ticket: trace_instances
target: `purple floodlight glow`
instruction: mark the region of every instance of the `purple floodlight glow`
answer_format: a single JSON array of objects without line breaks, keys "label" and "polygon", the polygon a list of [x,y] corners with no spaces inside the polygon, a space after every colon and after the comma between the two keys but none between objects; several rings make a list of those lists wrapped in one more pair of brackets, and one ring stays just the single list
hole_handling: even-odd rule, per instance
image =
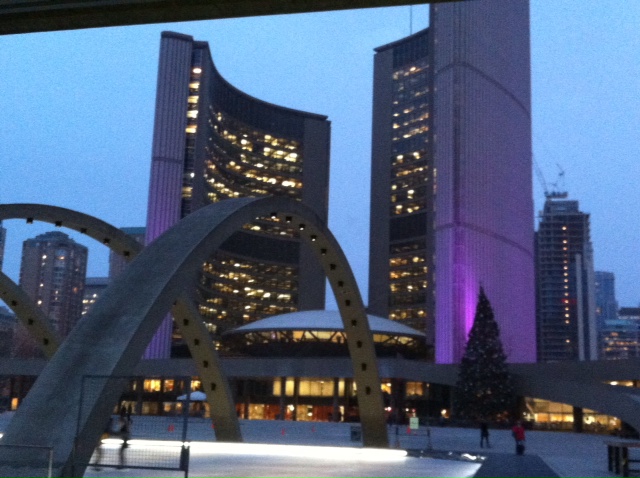
[{"label": "purple floodlight glow", "polygon": [[498,323],[505,352],[509,362],[535,362],[536,356],[533,226],[529,22],[528,2],[505,2],[501,0],[485,0],[481,2],[463,2],[440,4],[431,8],[431,27],[437,47],[434,52],[434,159],[437,177],[435,241],[436,246],[436,359],[439,364],[460,362],[474,317],[480,285],[484,288]]}]

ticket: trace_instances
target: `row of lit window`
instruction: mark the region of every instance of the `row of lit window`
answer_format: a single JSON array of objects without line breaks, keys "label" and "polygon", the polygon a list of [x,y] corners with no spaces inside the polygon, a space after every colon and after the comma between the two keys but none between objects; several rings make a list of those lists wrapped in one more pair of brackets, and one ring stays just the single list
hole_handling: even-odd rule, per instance
[{"label": "row of lit window", "polygon": [[401,280],[409,278],[418,277],[423,277],[428,272],[428,268],[425,266],[421,267],[415,267],[407,269],[405,268],[401,269],[391,270],[389,276],[392,281],[397,280]]},{"label": "row of lit window", "polygon": [[[208,262],[203,265],[203,270],[212,274],[216,274],[223,270],[236,270],[240,271],[245,270],[257,275],[277,275],[289,277],[295,276],[297,272],[295,268],[281,265],[267,264],[244,261],[231,257],[224,257],[223,252],[217,252],[218,257],[215,263]],[[253,277],[250,275],[246,275],[247,278]]]},{"label": "row of lit window", "polygon": [[[340,344],[347,343],[347,335],[342,331],[295,330],[297,331],[266,331],[247,334],[244,338],[248,346],[253,343],[290,342],[312,342],[316,341],[329,342]],[[415,339],[410,337],[403,336],[373,333],[373,340],[375,343],[391,345],[415,345]]]},{"label": "row of lit window", "polygon": [[400,282],[390,282],[390,289],[392,293],[399,293],[408,292],[410,293],[426,289],[428,284],[426,280],[407,280]]},{"label": "row of lit window", "polygon": [[228,322],[238,326],[244,323],[254,321],[272,315],[279,315],[294,312],[298,309],[294,305],[286,306],[275,304],[266,304],[262,307],[257,306],[251,311],[243,309],[244,302],[241,301],[237,302],[230,302],[227,308],[221,309],[211,307],[201,304],[199,308],[200,314],[205,318],[209,320],[216,320]]},{"label": "row of lit window", "polygon": [[284,289],[291,289],[294,285],[293,274],[289,268],[284,267],[272,274],[262,274],[254,268],[251,272],[251,274],[213,267],[210,262],[204,269],[204,273],[216,279],[224,279],[242,284],[248,284],[261,283],[259,284],[272,283]]},{"label": "row of lit window", "polygon": [[424,256],[420,256],[412,255],[414,256],[391,257],[389,263],[391,268],[395,268],[415,264],[419,264],[425,262],[426,258]]},{"label": "row of lit window", "polygon": [[410,214],[415,213],[424,209],[426,204],[422,201],[413,201],[405,204],[397,204],[391,208],[391,213],[397,215]]},{"label": "row of lit window", "polygon": [[[255,145],[259,149],[267,146],[281,150],[287,150],[295,152],[300,149],[300,143],[296,140],[278,137],[259,131],[235,118],[224,115],[220,112],[214,112],[211,106],[212,115],[221,127],[219,131],[233,131],[239,137],[243,138],[248,142],[244,144],[248,144]],[[299,161],[302,159],[297,156],[289,156],[289,161]],[[288,153],[283,156],[288,156]]]},{"label": "row of lit window", "polygon": [[[220,275],[213,279],[207,278],[201,278],[201,285],[207,289],[217,291],[228,294],[237,294],[244,297],[258,298],[262,300],[279,301],[288,303],[292,301],[292,296],[291,292],[295,289],[296,282],[289,281],[276,278],[272,278],[259,281],[251,280],[249,281],[236,283],[222,282],[223,277]],[[249,286],[243,284],[252,284],[259,285],[259,287]]]},{"label": "row of lit window", "polygon": [[408,117],[403,118],[403,122],[394,122],[392,126],[393,129],[398,129],[402,127],[408,127],[416,123],[421,123],[426,121],[429,117],[429,111],[423,111],[418,114],[414,115],[407,115]]},{"label": "row of lit window", "polygon": [[429,64],[423,61],[420,61],[406,69],[400,69],[393,72],[392,76],[393,80],[398,80],[402,78],[412,76],[420,73],[424,71],[428,68]]},{"label": "row of lit window", "polygon": [[[229,161],[228,166],[243,178],[254,180],[252,183],[259,182],[278,187],[279,186],[291,189],[301,189],[303,185],[301,181],[287,177],[268,175],[263,173],[272,173],[275,171],[267,170],[263,172],[253,169],[248,169],[239,164],[234,161]],[[221,179],[226,178],[222,170],[210,161],[207,161],[207,182],[220,190],[229,190],[231,189],[221,182]],[[229,180],[234,186],[238,184],[238,180]],[[213,172],[218,170],[218,175]],[[214,157],[214,162],[218,159]]]},{"label": "row of lit window", "polygon": [[419,319],[425,319],[427,315],[425,308],[397,308],[390,311],[389,317],[391,320],[402,321],[412,320]]},{"label": "row of lit window", "polygon": [[265,170],[271,172],[276,172],[287,173],[293,177],[299,177],[302,171],[301,165],[286,163],[270,158],[239,150],[235,150],[235,147],[231,147],[220,143],[212,138],[207,148],[207,157],[211,159],[215,164],[228,170],[233,170],[243,175],[245,171]]},{"label": "row of lit window", "polygon": [[420,126],[412,128],[408,130],[398,130],[394,133],[401,133],[399,134],[395,134],[392,139],[393,141],[397,141],[410,138],[414,136],[423,134],[429,131],[429,126],[425,125],[420,125]]}]

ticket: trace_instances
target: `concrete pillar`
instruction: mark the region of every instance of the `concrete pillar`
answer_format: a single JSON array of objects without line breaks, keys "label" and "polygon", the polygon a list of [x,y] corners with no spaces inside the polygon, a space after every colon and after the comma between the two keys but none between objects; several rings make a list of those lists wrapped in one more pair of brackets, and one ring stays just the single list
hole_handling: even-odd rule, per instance
[{"label": "concrete pillar", "polygon": [[339,378],[334,376],[333,383],[333,404],[332,421],[336,422],[340,421],[339,398]]},{"label": "concrete pillar", "polygon": [[280,395],[279,404],[280,408],[279,417],[280,420],[286,420],[286,377],[280,377]]},{"label": "concrete pillar", "polygon": [[300,379],[296,377],[295,379],[294,377],[294,392],[293,401],[294,409],[292,415],[292,419],[293,421],[297,421],[297,415],[299,396],[299,381]]}]

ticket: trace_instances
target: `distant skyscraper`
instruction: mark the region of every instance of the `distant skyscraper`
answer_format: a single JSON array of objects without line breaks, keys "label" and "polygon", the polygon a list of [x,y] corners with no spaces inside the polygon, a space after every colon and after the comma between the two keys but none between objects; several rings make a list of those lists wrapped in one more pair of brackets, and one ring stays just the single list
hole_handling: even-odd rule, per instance
[{"label": "distant skyscraper", "polygon": [[545,203],[536,235],[536,268],[538,357],[540,361],[577,360],[594,360],[598,358],[598,345],[595,315],[595,286],[592,245],[590,239],[589,214],[580,211],[578,201],[567,200],[548,197]]},{"label": "distant skyscraper", "polygon": [[[113,280],[117,276],[126,268],[128,261],[122,256],[111,251],[110,250],[109,259],[109,280]],[[119,229],[132,237],[139,243],[143,245],[145,244],[145,234],[146,230],[145,227],[124,227]]]},{"label": "distant skyscraper", "polygon": [[[146,239],[147,244],[188,214],[205,205],[229,198],[280,195],[303,201],[323,219],[327,219],[330,125],[325,116],[298,111],[266,103],[241,92],[226,81],[216,69],[207,43],[195,41],[190,36],[164,31],[161,41]],[[261,218],[230,238],[204,267],[200,283],[200,310],[211,330],[218,332],[274,314],[298,310],[324,308],[325,276],[310,248],[299,241],[295,232],[277,220]],[[171,322],[166,320],[147,351],[147,357],[167,357],[171,330]]]},{"label": "distant skyscraper", "polygon": [[39,235],[33,239],[29,239],[23,242],[22,259],[20,271],[20,285],[25,291],[43,311],[59,334],[63,337],[67,335],[81,316],[87,263],[88,251],[86,247],[77,243],[64,233],[55,231]]},{"label": "distant skyscraper", "polygon": [[3,306],[0,306],[0,358],[10,358],[12,354],[12,346],[17,324],[17,320],[14,314],[10,310]]},{"label": "distant skyscraper", "polygon": [[2,228],[2,223],[0,220],[0,271],[2,271],[3,267],[3,263],[5,247],[6,239],[6,230],[3,226]]},{"label": "distant skyscraper", "polygon": [[617,319],[618,310],[618,306],[615,294],[615,275],[611,272],[595,271],[595,305],[596,323],[599,331],[604,326],[605,322]]},{"label": "distant skyscraper", "polygon": [[607,320],[605,323],[601,333],[602,343],[600,358],[605,360],[636,358],[640,357],[640,308],[634,307],[622,307],[619,311],[614,319]]},{"label": "distant skyscraper", "polygon": [[442,364],[460,361],[475,312],[480,285],[484,288],[494,310],[509,362],[531,362],[536,360],[532,193],[529,16],[528,1],[487,0],[431,5],[429,29],[375,50],[374,91],[369,311],[426,329],[428,340],[435,345],[435,359]]},{"label": "distant skyscraper", "polygon": [[92,307],[106,289],[109,283],[109,277],[87,277],[85,283],[83,302],[82,316],[84,316],[90,311]]}]

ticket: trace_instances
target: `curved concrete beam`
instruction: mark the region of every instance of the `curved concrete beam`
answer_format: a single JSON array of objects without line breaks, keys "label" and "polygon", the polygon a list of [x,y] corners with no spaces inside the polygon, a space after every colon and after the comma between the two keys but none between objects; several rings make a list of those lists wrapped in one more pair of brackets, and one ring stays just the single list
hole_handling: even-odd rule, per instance
[{"label": "curved concrete beam", "polygon": [[[217,390],[207,394],[207,400],[216,429],[216,437],[222,441],[242,441],[240,428],[229,384],[222,372],[217,353],[201,318],[191,301],[185,297],[177,300],[172,310],[172,314],[192,353],[201,380],[221,384]],[[127,260],[132,260],[144,248],[141,244],[121,230],[99,219],[83,213],[64,208],[39,204],[0,204],[0,220],[15,219],[25,219],[30,223],[37,221],[47,222],[59,227],[65,227],[82,233],[102,243]],[[61,341],[42,312],[25,292],[7,276],[0,272],[0,296],[12,309],[18,318],[37,341],[47,358],[51,358],[60,345]]]},{"label": "curved concrete beam", "polygon": [[22,324],[44,353],[46,358],[51,358],[58,348],[62,340],[53,328],[40,308],[35,305],[31,297],[28,296],[25,291],[10,278],[0,271],[0,297],[15,314]]},{"label": "curved concrete beam", "polygon": [[57,227],[65,227],[84,234],[106,245],[114,252],[127,258],[134,256],[143,248],[136,240],[124,233],[119,229],[95,217],[65,208],[39,204],[17,203],[15,204],[0,204],[0,221],[12,219],[26,219],[27,223],[31,223],[35,221],[40,221],[53,224]]},{"label": "curved concrete beam", "polygon": [[[122,390],[114,383],[92,381],[83,388],[83,377],[90,375],[110,377],[129,377],[167,311],[192,282],[202,264],[231,235],[256,217],[270,215],[297,227],[315,250],[328,276],[339,306],[349,341],[349,349],[353,363],[365,446],[389,446],[383,410],[383,403],[372,338],[363,305],[355,279],[337,242],[323,222],[310,209],[298,202],[285,198],[243,198],[229,200],[202,208],[186,217],[144,249],[130,266],[111,284],[86,318],[78,323],[38,379],[6,430],[2,443],[54,447],[55,468],[64,475],[81,474],[84,470],[73,469],[73,455],[81,463],[87,463],[99,438],[101,429]],[[0,461],[28,462],[29,457],[14,452],[10,458],[0,448]],[[221,382],[204,383],[206,393],[217,390]],[[81,392],[86,392],[82,400],[82,414],[80,414]]]},{"label": "curved concrete beam", "polygon": [[[53,224],[57,227],[66,227],[85,234],[104,244],[117,253],[129,259],[136,255],[143,247],[132,238],[110,224],[83,213],[64,208],[39,204],[26,204],[0,204],[0,221],[12,219],[26,219],[28,223],[39,221]],[[12,310],[41,348],[47,358],[52,357],[62,340],[53,329],[41,310],[34,304],[32,299],[14,282],[4,274],[0,273],[0,297]]]}]

